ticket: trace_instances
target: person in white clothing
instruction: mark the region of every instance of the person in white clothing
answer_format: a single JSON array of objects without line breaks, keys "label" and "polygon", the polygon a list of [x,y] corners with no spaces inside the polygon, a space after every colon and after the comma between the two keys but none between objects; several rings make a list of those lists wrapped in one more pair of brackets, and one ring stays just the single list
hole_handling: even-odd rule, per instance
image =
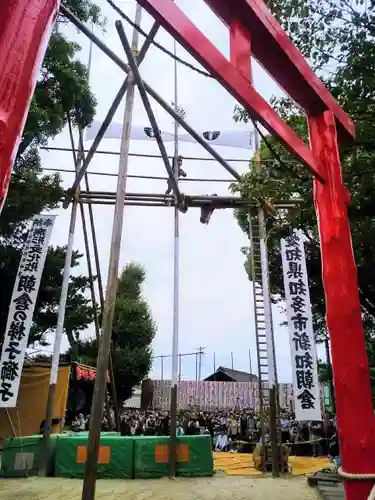
[{"label": "person in white clothing", "polygon": [[224,430],[225,429],[221,429],[220,433],[217,437],[215,447],[215,451],[220,451],[225,452],[223,451],[228,451],[230,447],[231,441],[228,437]]}]

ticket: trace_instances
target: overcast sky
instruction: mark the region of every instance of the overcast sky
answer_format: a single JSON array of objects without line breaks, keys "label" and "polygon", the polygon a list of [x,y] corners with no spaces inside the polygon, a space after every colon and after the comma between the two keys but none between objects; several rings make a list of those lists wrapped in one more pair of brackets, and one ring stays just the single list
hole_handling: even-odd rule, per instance
[{"label": "overcast sky", "polygon": [[[202,361],[202,376],[212,373],[214,364],[213,357],[216,352],[216,365],[231,366],[231,351],[236,369],[248,371],[250,348],[253,370],[256,374],[256,355],[252,289],[244,271],[244,260],[239,248],[247,243],[247,239],[237,225],[231,210],[223,210],[215,212],[208,227],[199,223],[199,209],[192,209],[180,217],[180,318],[179,351],[183,353],[195,351],[199,346],[204,346],[206,353]],[[126,207],[121,254],[121,268],[131,261],[142,263],[148,275],[143,292],[150,304],[158,329],[153,346],[155,355],[170,354],[172,347],[173,287],[173,209],[132,207]],[[178,84],[179,102],[186,110],[188,123],[201,132],[206,129],[243,130],[247,125],[234,123],[232,116],[235,102],[218,83],[179,65],[178,70]],[[92,89],[98,100],[97,119],[103,119],[124,78],[124,73],[94,46],[91,75]],[[230,52],[228,31],[206,6],[202,0],[177,0],[178,4],[225,56]],[[142,77],[168,102],[173,100],[173,60],[152,46],[141,68]],[[106,283],[112,225],[113,207],[96,206],[94,210],[103,278]],[[288,333],[280,324],[285,319],[277,306],[273,310],[279,378],[281,382],[291,382],[291,373]],[[185,161],[184,168],[190,177],[229,178],[229,174],[217,162]],[[97,33],[118,55],[123,56],[123,50],[113,23],[120,17],[103,1],[99,1],[108,22],[105,33]],[[164,175],[164,165],[160,159],[143,159],[131,157],[129,163],[129,174]],[[183,191],[190,194],[229,194],[227,184],[214,182],[206,183],[183,183]],[[67,243],[70,213],[70,209],[60,211],[52,237],[52,245],[63,245]],[[277,85],[255,64],[254,79],[256,87],[267,100],[274,94],[280,95]],[[42,152],[43,166],[55,168],[73,168],[71,153]],[[165,192],[165,182],[134,179],[128,179],[127,188],[130,192]],[[118,158],[114,156],[96,155],[89,168],[89,172],[101,171],[117,173]],[[117,179],[91,175],[91,190],[115,191]],[[225,158],[240,158],[246,160],[251,156],[251,151],[218,146],[217,151]],[[131,141],[130,152],[158,154],[158,147],[145,141]],[[173,131],[173,120],[152,100],[158,122],[163,130]],[[148,127],[148,120],[137,93],[132,123]],[[198,145],[180,143],[180,153],[187,156],[208,157],[208,153]],[[81,59],[87,62],[89,46],[85,38],[72,27],[67,27],[67,33],[82,45]],[[186,357],[182,365],[182,378],[195,379],[195,359]],[[74,247],[84,253],[82,227],[78,216]],[[171,37],[161,28],[156,40],[172,51],[173,45]],[[129,15],[134,16],[136,2],[119,0],[118,5]],[[119,152],[119,140],[104,140],[100,148]],[[64,133],[49,145],[69,146],[68,134]],[[144,11],[142,19],[142,29],[149,30],[153,21]],[[68,188],[74,179],[72,174],[62,173],[64,187]],[[155,360],[151,376],[160,378],[160,360]],[[180,46],[177,55],[191,62],[195,62]],[[164,377],[170,377],[171,362],[164,360]],[[248,164],[235,162],[231,165],[243,173]],[[124,110],[125,105],[121,105],[114,120],[121,122]],[[83,257],[79,273],[87,273],[87,266]],[[166,143],[169,153],[173,155],[173,143]],[[131,27],[125,26],[127,34],[131,37]],[[63,349],[69,346],[64,338]]]}]

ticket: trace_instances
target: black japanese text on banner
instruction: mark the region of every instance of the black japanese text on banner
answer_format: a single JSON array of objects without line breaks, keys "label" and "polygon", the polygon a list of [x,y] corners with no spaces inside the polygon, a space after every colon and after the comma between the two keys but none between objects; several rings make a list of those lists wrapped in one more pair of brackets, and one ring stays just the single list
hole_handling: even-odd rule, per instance
[{"label": "black japanese text on banner", "polygon": [[56,216],[39,215],[34,218],[24,246],[18,270],[11,300],[0,361],[0,407],[16,407],[20,382],[26,349],[36,301],[50,238]]},{"label": "black japanese text on banner", "polygon": [[321,420],[320,389],[318,377],[316,347],[312,321],[312,316],[307,274],[303,235],[300,231],[294,230],[293,234],[287,238],[281,240],[281,249],[286,305],[290,343],[294,394],[295,413],[297,421],[316,421]]}]

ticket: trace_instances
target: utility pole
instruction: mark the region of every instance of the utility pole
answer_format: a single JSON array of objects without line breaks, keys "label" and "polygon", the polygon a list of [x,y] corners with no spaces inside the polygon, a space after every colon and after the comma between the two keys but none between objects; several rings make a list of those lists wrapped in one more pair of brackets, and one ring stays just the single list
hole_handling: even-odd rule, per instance
[{"label": "utility pole", "polygon": [[234,370],[234,359],[233,352],[231,352],[231,369]]},{"label": "utility pole", "polygon": [[[178,353],[179,372],[178,377],[180,381],[182,374],[182,358],[187,357],[194,356],[197,361],[198,352],[190,352],[186,353]],[[164,380],[164,359],[174,357],[171,355],[163,355],[153,356],[153,360],[158,359],[162,360],[161,361],[161,380]],[[197,363],[196,361],[196,365],[197,367]],[[197,369],[196,367],[196,371],[197,373]]]},{"label": "utility pole", "polygon": [[252,381],[252,376],[251,378],[252,372],[252,362],[251,355],[251,351],[249,348],[249,363],[250,381]]},{"label": "utility pole", "polygon": [[202,380],[201,379],[202,359],[202,355],[204,355],[204,351],[205,347],[201,346],[199,346],[198,351],[197,358],[198,356],[197,362],[198,360],[197,378],[198,381]]},{"label": "utility pole", "polygon": [[[90,416],[90,425],[85,472],[82,494],[82,500],[94,500],[95,495],[97,468],[97,460],[99,449],[104,397],[106,385],[106,378],[111,341],[113,320],[118,283],[119,264],[123,224],[123,220],[128,164],[132,117],[135,93],[133,74],[129,72],[129,84],[127,92],[120,150],[119,167],[110,252],[108,278],[105,305],[103,312],[102,333],[97,362],[97,370],[93,394],[93,398]],[[134,28],[132,40],[132,52],[137,54],[139,34]],[[142,10],[141,6],[137,3],[135,19],[135,24],[140,25]]]}]

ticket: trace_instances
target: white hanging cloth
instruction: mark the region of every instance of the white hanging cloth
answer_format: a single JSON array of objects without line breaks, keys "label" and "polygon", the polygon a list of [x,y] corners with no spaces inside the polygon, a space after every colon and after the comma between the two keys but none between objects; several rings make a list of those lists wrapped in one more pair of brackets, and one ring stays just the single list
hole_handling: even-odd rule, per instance
[{"label": "white hanging cloth", "polygon": [[[243,149],[253,149],[254,143],[254,134],[252,130],[206,130],[198,134],[211,145],[222,146]],[[131,139],[138,140],[155,141],[154,134],[151,126],[133,125],[131,129]],[[112,122],[104,135],[103,139],[120,139],[122,132],[122,124],[114,122]],[[103,123],[96,120],[86,129],[85,140],[90,141],[94,139]],[[188,134],[184,133],[179,135],[179,142],[196,143],[197,141]],[[163,141],[170,142],[174,142],[174,134],[166,131],[160,130]]]}]

